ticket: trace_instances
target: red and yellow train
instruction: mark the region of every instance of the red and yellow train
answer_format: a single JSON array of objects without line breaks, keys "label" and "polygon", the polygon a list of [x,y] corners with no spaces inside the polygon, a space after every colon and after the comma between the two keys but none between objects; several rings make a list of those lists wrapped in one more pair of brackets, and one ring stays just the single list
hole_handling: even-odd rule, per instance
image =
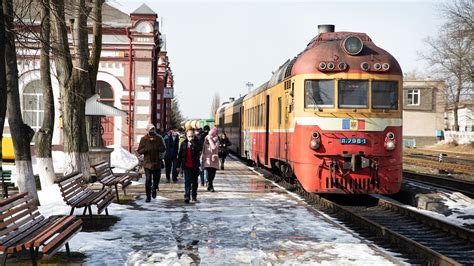
[{"label": "red and yellow train", "polygon": [[369,36],[364,33],[348,32],[334,32],[334,25],[319,25],[320,32],[299,55],[284,63],[272,76],[270,80],[243,97],[220,106],[216,114],[216,126],[227,134],[233,144],[231,148],[239,155],[258,164],[277,170],[287,179],[297,179],[306,191],[318,193],[350,193],[359,194],[370,193],[391,194],[399,191],[402,179],[402,70],[394,57],[374,44]]}]

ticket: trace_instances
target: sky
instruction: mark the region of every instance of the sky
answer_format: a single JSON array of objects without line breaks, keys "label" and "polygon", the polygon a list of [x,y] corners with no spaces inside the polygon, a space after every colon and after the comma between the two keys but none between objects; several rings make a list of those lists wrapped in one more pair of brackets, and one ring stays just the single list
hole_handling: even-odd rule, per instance
[{"label": "sky", "polygon": [[310,40],[318,34],[317,26],[321,24],[334,24],[337,31],[363,32],[368,34],[375,44],[389,52],[397,59],[405,73],[415,71],[423,73],[427,66],[419,57],[418,53],[427,47],[424,41],[428,36],[435,36],[444,22],[439,9],[441,1],[348,1],[267,1],[263,0],[249,1],[206,1],[190,0],[186,1],[109,0],[108,3],[129,14],[144,3],[156,12],[161,23],[161,31],[166,37],[166,45],[175,83],[174,88],[184,117],[190,119],[211,117],[210,113],[213,96],[218,93],[221,103],[231,97],[238,97],[247,93],[246,82],[252,82],[255,88],[267,81],[275,70],[287,60],[295,56],[304,49]]}]

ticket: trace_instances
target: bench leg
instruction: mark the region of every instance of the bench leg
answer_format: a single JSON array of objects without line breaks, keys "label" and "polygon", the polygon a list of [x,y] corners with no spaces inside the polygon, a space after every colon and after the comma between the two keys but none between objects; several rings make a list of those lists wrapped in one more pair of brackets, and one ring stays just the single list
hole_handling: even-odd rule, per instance
[{"label": "bench leg", "polygon": [[109,209],[105,208],[105,212],[107,216],[109,215],[108,210]]},{"label": "bench leg", "polygon": [[92,212],[90,204],[88,207],[89,211],[89,214],[92,219]]},{"label": "bench leg", "polygon": [[119,201],[119,197],[118,186],[119,185],[115,184],[116,198],[117,196],[117,203],[121,203]]},{"label": "bench leg", "polygon": [[75,207],[72,207],[71,209],[70,216],[73,215]]},{"label": "bench leg", "polygon": [[2,254],[1,262],[1,266],[5,266],[6,265],[6,261],[8,256],[8,252],[7,254],[6,252]]},{"label": "bench leg", "polygon": [[83,215],[85,215],[87,211],[87,207],[88,206],[84,207]]},{"label": "bench leg", "polygon": [[70,256],[70,250],[69,243],[67,243],[65,244],[67,256]]},{"label": "bench leg", "polygon": [[37,264],[36,257],[36,253],[33,246],[31,247],[30,248],[30,253],[32,264],[34,266],[38,265]]}]

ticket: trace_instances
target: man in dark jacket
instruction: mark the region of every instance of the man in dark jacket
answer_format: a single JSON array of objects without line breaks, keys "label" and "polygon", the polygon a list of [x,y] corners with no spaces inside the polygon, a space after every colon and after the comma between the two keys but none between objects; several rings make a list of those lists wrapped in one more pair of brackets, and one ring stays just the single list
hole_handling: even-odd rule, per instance
[{"label": "man in dark jacket", "polygon": [[176,170],[177,166],[177,158],[179,143],[179,138],[178,136],[173,129],[170,129],[164,137],[165,144],[166,146],[165,163],[166,169],[166,177],[168,184],[170,181],[170,174],[172,177],[172,179],[175,184],[177,181],[177,176],[178,174]]},{"label": "man in dark jacket", "polygon": [[179,173],[181,167],[184,171],[185,183],[185,187],[184,202],[188,204],[192,195],[192,201],[197,201],[197,196],[198,178],[200,171],[200,160],[202,149],[202,144],[199,140],[195,138],[193,130],[188,130],[186,133],[186,140],[183,141],[180,147],[178,154],[177,164]]},{"label": "man in dark jacket", "polygon": [[143,166],[145,171],[146,181],[145,185],[146,193],[146,202],[150,202],[150,197],[156,198],[156,194],[159,189],[159,184],[161,173],[161,169],[162,155],[166,150],[164,141],[162,137],[158,134],[156,132],[155,126],[150,123],[147,127],[148,134],[141,138],[137,152],[144,155],[144,161]]}]

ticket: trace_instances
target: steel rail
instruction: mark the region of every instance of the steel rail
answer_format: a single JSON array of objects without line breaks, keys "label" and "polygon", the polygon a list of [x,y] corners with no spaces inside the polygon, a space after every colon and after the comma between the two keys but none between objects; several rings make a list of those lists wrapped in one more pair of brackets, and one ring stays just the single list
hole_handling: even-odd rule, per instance
[{"label": "steel rail", "polygon": [[403,177],[407,180],[415,180],[418,182],[446,189],[459,192],[471,198],[474,198],[474,182],[464,181],[466,180],[455,179],[450,177],[446,177],[437,175],[433,175],[404,170],[403,173]]},{"label": "steel rail", "polygon": [[[307,192],[298,184],[292,184],[285,181],[282,177],[276,176],[266,170],[263,170],[265,178],[272,180],[290,191],[296,191],[306,199],[308,203],[320,207],[326,208],[332,211],[336,217],[357,227],[356,231],[363,232],[368,232],[403,251],[409,256],[418,260],[422,260],[422,264],[437,265],[462,265],[463,261],[460,262],[448,255],[444,255],[425,245],[420,243],[406,235],[402,232],[398,232],[380,221],[366,217],[357,211],[349,207],[340,205],[317,194]],[[442,221],[400,206],[394,205],[390,202],[378,198],[379,205],[377,206],[408,218],[417,223],[429,227],[437,232],[441,232],[456,239],[461,239],[469,248],[474,246],[474,232]],[[398,224],[398,218],[388,216],[386,217],[376,211],[376,215],[382,215],[383,220],[388,220]],[[455,245],[455,250],[460,245]]]}]

